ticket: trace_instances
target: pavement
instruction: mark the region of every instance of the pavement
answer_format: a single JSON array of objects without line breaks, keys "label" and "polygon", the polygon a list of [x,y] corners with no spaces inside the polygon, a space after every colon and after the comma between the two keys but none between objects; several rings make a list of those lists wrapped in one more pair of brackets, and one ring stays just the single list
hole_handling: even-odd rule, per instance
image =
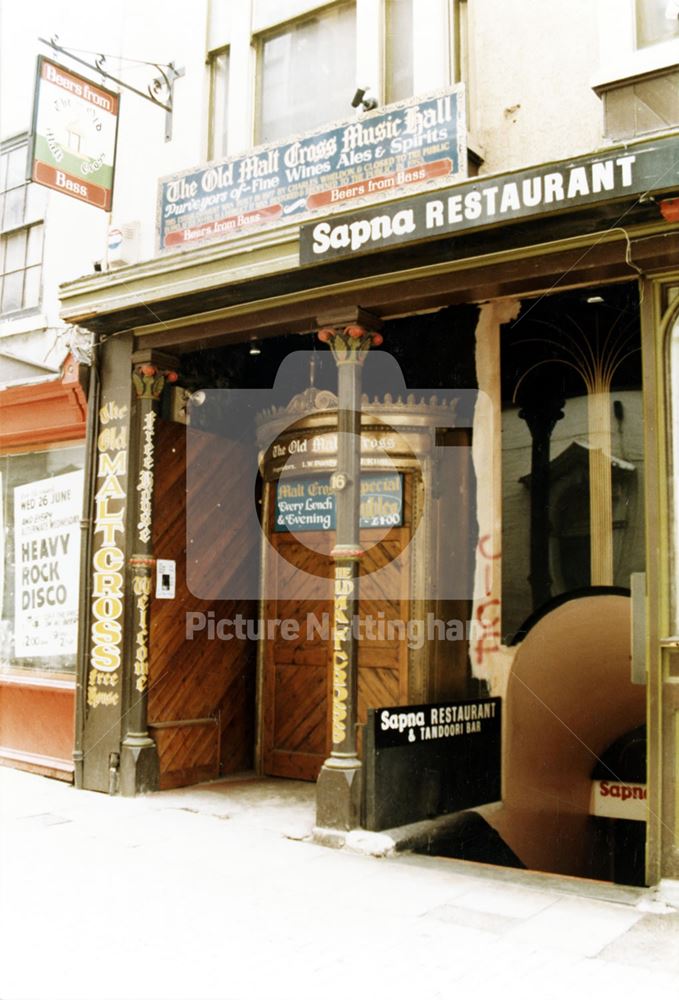
[{"label": "pavement", "polygon": [[573,996],[635,1000],[655,989],[658,996],[679,996],[679,911],[656,892],[409,854],[376,857],[347,848],[331,849],[312,841],[314,787],[305,783],[244,778],[127,799],[79,791],[61,782],[0,767],[0,997],[80,1000],[219,998],[223,1000],[326,1000],[476,998],[572,1000]]}]

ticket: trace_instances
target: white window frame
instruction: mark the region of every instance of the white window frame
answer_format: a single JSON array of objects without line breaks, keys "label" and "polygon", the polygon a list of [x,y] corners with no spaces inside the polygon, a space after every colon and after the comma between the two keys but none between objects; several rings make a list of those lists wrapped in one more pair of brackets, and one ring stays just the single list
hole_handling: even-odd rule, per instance
[{"label": "white window frame", "polygon": [[597,7],[600,48],[600,67],[592,83],[593,88],[598,91],[611,85],[666,69],[679,64],[679,38],[640,48],[636,48],[636,0],[598,0]]},{"label": "white window frame", "polygon": [[[208,116],[207,139],[207,154],[208,160],[219,159],[227,155],[229,136],[229,105],[231,90],[230,46],[226,45],[208,52],[207,60],[208,78]],[[226,145],[224,149],[218,149],[217,144],[215,106],[216,91],[215,84],[215,72],[217,60],[222,57],[226,57],[227,88],[226,103]]]},{"label": "white window frame", "polygon": [[[35,199],[40,210],[30,208],[31,196],[36,190],[27,175],[27,168],[20,183],[14,184],[8,189],[4,175],[0,177],[0,318],[4,319],[39,313],[42,305],[43,291],[44,247],[44,206],[46,202],[46,189],[38,189],[38,194],[43,196]],[[19,272],[23,274],[22,281],[21,303],[13,309],[3,309],[5,276]],[[8,242],[19,234],[25,234],[23,265],[7,272],[5,256]],[[4,200],[8,190],[16,190],[24,188],[21,220],[6,222]],[[4,157],[16,150],[23,150],[28,164],[29,144],[27,135],[23,134],[7,141],[0,146],[0,156]],[[38,274],[39,287],[37,301],[25,305],[26,279],[29,271]],[[39,262],[28,264],[29,239],[40,230],[40,249]]]},{"label": "white window frame", "polygon": [[[257,46],[261,37],[308,15],[338,4],[343,0],[240,0],[231,4],[220,0],[210,0],[208,13],[207,52],[229,49],[230,67],[227,156],[235,156],[253,146],[256,114]],[[460,80],[464,67],[457,66],[460,42],[456,34],[459,22],[455,8],[468,0],[416,0],[413,21],[413,97],[439,90]],[[369,86],[382,106],[384,102],[384,42],[385,0],[356,0],[356,85]],[[348,101],[347,118],[351,117],[352,111]]]},{"label": "white window frame", "polygon": [[[334,0],[330,3],[315,4],[312,8],[297,16],[279,23],[275,27],[257,35],[253,33],[252,44],[256,53],[256,83],[254,96],[253,125],[254,142],[258,144],[263,141],[258,135],[258,120],[262,96],[261,63],[264,44],[270,39],[284,33],[295,25],[300,24],[309,19],[314,15],[337,8],[342,8],[351,6],[355,7],[356,27],[356,40],[361,37],[361,32],[358,18],[358,5],[357,0]],[[346,97],[347,112],[346,117],[350,117],[352,111],[350,103],[354,91],[350,91]],[[294,130],[290,135],[306,130],[301,127]],[[357,62],[356,75],[360,80],[360,73]],[[310,83],[311,85],[313,68],[310,67]],[[281,141],[285,136],[279,136],[274,141]],[[335,116],[328,121],[337,120]]]}]

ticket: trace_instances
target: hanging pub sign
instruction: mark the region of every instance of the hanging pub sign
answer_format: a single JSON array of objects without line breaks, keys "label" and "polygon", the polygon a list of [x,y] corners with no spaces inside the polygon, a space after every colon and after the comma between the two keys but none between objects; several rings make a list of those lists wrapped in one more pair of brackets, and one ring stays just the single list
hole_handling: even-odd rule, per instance
[{"label": "hanging pub sign", "polygon": [[83,471],[79,470],[18,486],[14,490],[15,590],[15,657],[20,658],[71,655],[76,653],[79,579],[80,527],[83,487]]},{"label": "hanging pub sign", "polygon": [[[289,531],[295,532],[335,530],[336,522],[335,493],[331,485],[329,475],[315,478],[294,479],[282,478],[276,482],[276,492],[274,532]],[[364,528],[401,526],[403,514],[403,489],[401,472],[362,476],[360,494],[360,526]]]},{"label": "hanging pub sign", "polygon": [[593,155],[499,175],[487,175],[450,186],[445,192],[419,195],[302,226],[300,233],[300,264],[312,264],[448,234],[454,235],[505,223],[591,207],[657,191],[679,190],[679,138],[664,139],[610,148]]},{"label": "hanging pub sign", "polygon": [[251,150],[246,154],[196,168],[160,180],[158,214],[159,250],[164,250],[227,237],[258,226],[294,222],[350,204],[367,204],[387,198],[404,189],[437,188],[466,175],[466,144],[463,88],[459,85],[423,99],[411,100],[298,136]]},{"label": "hanging pub sign", "polygon": [[107,212],[111,211],[119,105],[118,95],[45,57],[39,56],[34,103],[30,173],[31,179],[39,184],[68,195]]}]

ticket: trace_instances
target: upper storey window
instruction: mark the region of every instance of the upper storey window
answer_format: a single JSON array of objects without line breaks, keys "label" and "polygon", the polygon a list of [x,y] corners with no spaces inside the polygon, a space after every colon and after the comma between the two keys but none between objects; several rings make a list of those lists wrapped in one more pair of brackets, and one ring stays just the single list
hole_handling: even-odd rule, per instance
[{"label": "upper storey window", "polygon": [[679,3],[674,0],[636,0],[635,7],[636,24],[635,29],[635,42],[637,50],[646,47],[679,38]]},{"label": "upper storey window", "polygon": [[322,0],[208,0],[206,91],[209,96],[205,147],[209,160],[236,155],[255,145],[280,140],[363,114],[352,107],[352,99],[360,87],[381,106],[433,93],[467,78],[466,21],[467,0]]},{"label": "upper storey window", "polygon": [[356,87],[356,12],[354,3],[327,8],[288,24],[282,28],[262,37],[259,42],[259,80],[256,123],[256,142],[268,142],[296,132],[303,132],[335,119],[347,116],[347,109]]},{"label": "upper storey window", "polygon": [[46,189],[30,183],[26,180],[27,142],[24,138],[6,144],[0,151],[0,315],[39,308],[41,292],[43,245],[43,223]]},{"label": "upper storey window", "polygon": [[385,11],[385,69],[384,78],[386,103],[390,103],[412,97],[414,90],[413,27],[413,16],[414,0],[386,0]]},{"label": "upper storey window", "polygon": [[210,76],[208,159],[216,159],[227,155],[227,134],[229,86],[229,48],[223,48],[209,54],[208,61]]}]

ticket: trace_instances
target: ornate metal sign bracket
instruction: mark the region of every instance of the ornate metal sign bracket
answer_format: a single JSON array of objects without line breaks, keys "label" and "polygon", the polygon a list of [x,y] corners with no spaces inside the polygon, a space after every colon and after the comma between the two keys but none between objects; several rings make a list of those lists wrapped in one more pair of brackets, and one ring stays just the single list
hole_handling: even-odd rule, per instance
[{"label": "ornate metal sign bracket", "polygon": [[175,66],[174,62],[163,64],[126,59],[127,62],[134,62],[140,65],[147,65],[158,73],[149,84],[146,93],[110,73],[105,67],[106,55],[102,54],[95,55],[94,61],[90,62],[75,54],[76,50],[71,50],[59,44],[58,35],[53,35],[51,39],[38,38],[40,42],[51,47],[55,51],[62,54],[131,92],[165,110],[165,140],[169,141],[172,136],[172,122],[174,82],[185,74],[185,69]]}]

